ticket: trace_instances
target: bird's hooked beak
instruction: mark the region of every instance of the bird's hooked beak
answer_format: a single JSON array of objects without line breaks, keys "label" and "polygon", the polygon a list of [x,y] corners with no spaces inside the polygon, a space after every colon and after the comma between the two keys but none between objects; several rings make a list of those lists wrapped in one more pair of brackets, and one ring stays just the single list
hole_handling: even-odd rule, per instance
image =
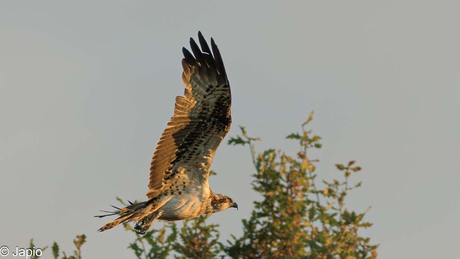
[{"label": "bird's hooked beak", "polygon": [[238,210],[238,205],[235,201],[230,207],[235,208]]}]

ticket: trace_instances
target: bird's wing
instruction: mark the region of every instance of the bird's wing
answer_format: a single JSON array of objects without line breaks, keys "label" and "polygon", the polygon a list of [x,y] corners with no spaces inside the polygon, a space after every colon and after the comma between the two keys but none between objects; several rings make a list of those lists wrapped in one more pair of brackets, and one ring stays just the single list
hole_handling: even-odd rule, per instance
[{"label": "bird's wing", "polygon": [[155,151],[151,162],[150,173],[149,191],[146,195],[150,198],[157,196],[167,181],[173,178],[177,168],[184,168],[197,171],[202,179],[207,180],[213,157],[217,148],[229,130],[231,122],[231,94],[230,87],[220,53],[213,39],[211,37],[211,50],[200,31],[198,35],[201,50],[192,38],[190,39],[191,53],[183,47],[184,57],[182,61],[183,71],[182,78],[185,85],[184,96],[176,97],[174,113],[162,135]]}]

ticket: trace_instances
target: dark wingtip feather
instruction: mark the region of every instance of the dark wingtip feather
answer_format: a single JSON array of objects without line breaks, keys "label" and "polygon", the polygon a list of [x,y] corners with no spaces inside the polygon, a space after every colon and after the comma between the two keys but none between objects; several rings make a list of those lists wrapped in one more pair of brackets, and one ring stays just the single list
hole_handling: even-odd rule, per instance
[{"label": "dark wingtip feather", "polygon": [[204,52],[209,54],[212,55],[211,49],[210,48],[201,32],[199,30],[198,35],[198,36],[201,48],[203,51]]},{"label": "dark wingtip feather", "polygon": [[203,54],[202,52],[193,38],[190,38],[190,43],[191,49],[195,58],[198,62],[203,63],[204,59]]},{"label": "dark wingtip feather", "polygon": [[188,64],[189,63],[191,65],[195,65],[196,63],[194,56],[191,54],[189,50],[184,47],[183,46],[182,50],[184,57]]},{"label": "dark wingtip feather", "polygon": [[226,74],[222,58],[219,50],[213,38],[211,38],[211,43],[212,51],[214,55],[214,58],[216,62],[216,65],[220,73],[224,75]]}]

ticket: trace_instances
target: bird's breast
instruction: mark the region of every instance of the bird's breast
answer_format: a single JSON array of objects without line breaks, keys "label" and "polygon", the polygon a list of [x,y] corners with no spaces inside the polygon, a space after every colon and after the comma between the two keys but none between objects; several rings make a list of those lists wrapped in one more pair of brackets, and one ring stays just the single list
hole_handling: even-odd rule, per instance
[{"label": "bird's breast", "polygon": [[[163,212],[160,219],[173,221],[174,220],[180,220],[194,218],[203,214],[206,213],[207,209],[210,205],[210,191],[209,186],[205,185],[192,185],[187,186],[179,191],[174,191],[171,193],[167,193],[166,198],[168,201],[160,208]],[[168,189],[176,190],[175,187]]]}]

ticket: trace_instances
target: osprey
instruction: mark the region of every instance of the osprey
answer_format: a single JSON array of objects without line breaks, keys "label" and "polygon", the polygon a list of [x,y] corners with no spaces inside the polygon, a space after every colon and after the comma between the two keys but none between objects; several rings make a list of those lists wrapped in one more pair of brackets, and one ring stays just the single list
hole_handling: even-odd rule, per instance
[{"label": "osprey", "polygon": [[229,196],[214,193],[210,188],[208,180],[212,161],[217,148],[229,130],[231,122],[231,92],[221,55],[212,37],[210,48],[200,31],[198,37],[201,48],[190,37],[191,54],[186,48],[182,49],[184,57],[182,61],[183,70],[182,79],[185,86],[184,96],[176,96],[174,113],[164,131],[153,155],[150,170],[149,189],[147,193],[148,200],[140,203],[133,203],[122,209],[115,207],[117,211],[103,215],[95,216],[100,218],[119,214],[118,218],[101,227],[98,231],[105,231],[125,222],[136,221],[135,230],[138,234],[145,234],[157,219],[172,221],[194,218],[203,214],[219,212],[231,207],[238,208],[237,204]]}]

